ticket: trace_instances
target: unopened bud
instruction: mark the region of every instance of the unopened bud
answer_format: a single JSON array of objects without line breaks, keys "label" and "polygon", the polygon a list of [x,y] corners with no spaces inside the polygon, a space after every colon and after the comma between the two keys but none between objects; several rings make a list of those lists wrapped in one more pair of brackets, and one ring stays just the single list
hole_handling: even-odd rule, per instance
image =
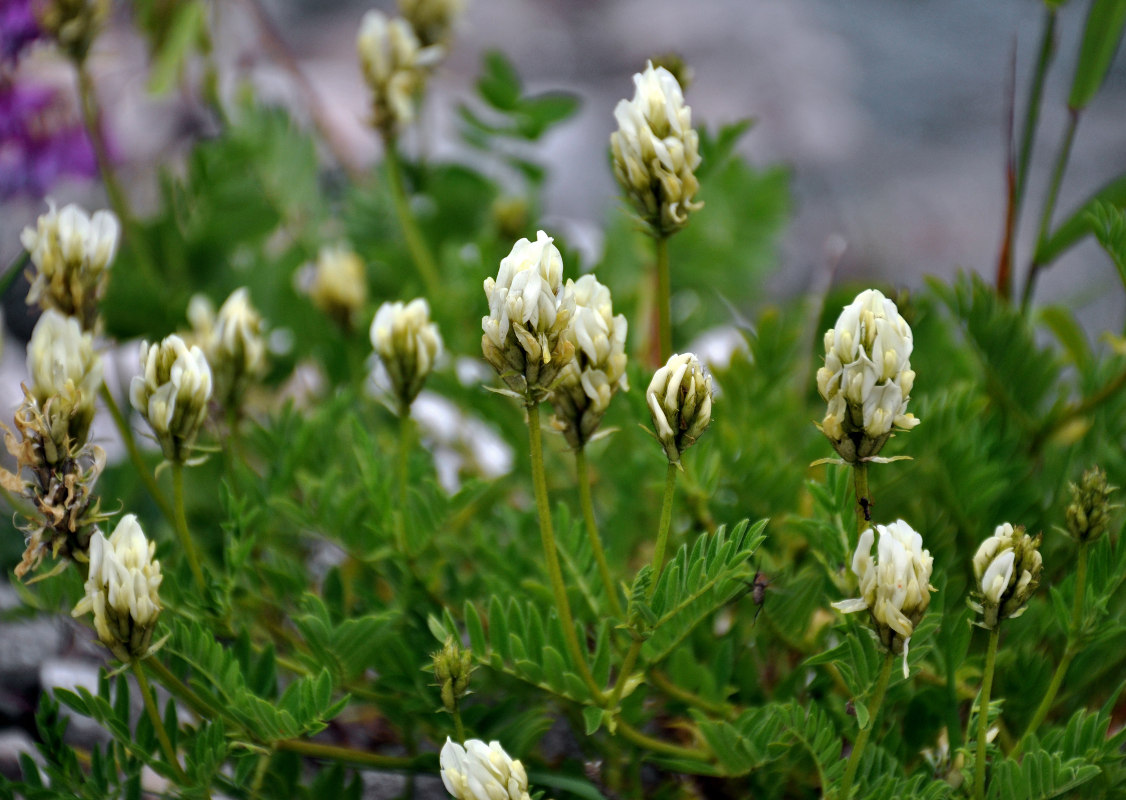
[{"label": "unopened bud", "polygon": [[192,327],[193,340],[203,351],[212,372],[214,395],[226,409],[236,406],[246,387],[266,370],[266,343],[262,335],[262,317],[250,302],[249,292],[244,286],[233,292],[216,313],[210,300],[204,295],[195,295],[189,303],[188,317]]},{"label": "unopened bud", "polygon": [[1024,612],[1028,601],[1039,584],[1042,570],[1042,559],[1039,549],[1042,536],[1030,537],[1022,526],[1014,528],[1009,522],[996,527],[994,534],[983,542],[974,557],[973,567],[981,603],[971,603],[983,616],[983,627],[994,628],[1005,618],[1015,618]]},{"label": "unopened bud", "polygon": [[464,11],[464,0],[398,0],[399,11],[410,24],[417,36],[422,46],[443,45],[447,42],[458,19]]},{"label": "unopened bud", "polygon": [[377,311],[370,330],[370,338],[376,354],[385,368],[401,413],[405,414],[424,384],[442,350],[442,345],[437,325],[430,321],[429,307],[425,299],[418,298],[405,305],[400,302],[385,302]]},{"label": "unopened bud", "polygon": [[679,464],[683,452],[694,443],[710,424],[713,395],[711,376],[706,374],[697,356],[691,353],[672,355],[666,365],[656,371],[646,392],[647,401],[656,430],[656,437],[664,449],[670,463]]},{"label": "unopened bud", "polygon": [[451,636],[446,641],[442,649],[432,654],[433,669],[440,691],[443,707],[451,713],[456,712],[460,701],[469,692],[470,678],[473,668],[471,651],[460,646]]},{"label": "unopened bud", "polygon": [[1084,472],[1078,484],[1069,484],[1072,499],[1066,509],[1068,531],[1076,541],[1083,542],[1096,540],[1105,533],[1109,526],[1111,512],[1118,505],[1110,504],[1109,496],[1116,488],[1109,485],[1105,473],[1099,467],[1095,466]]},{"label": "unopened bud", "polygon": [[390,19],[380,11],[372,10],[365,13],[357,40],[357,48],[365,80],[372,95],[372,121],[376,128],[386,135],[391,135],[400,127],[412,121],[414,117],[414,99],[426,81],[424,68],[441,56],[441,50],[437,48],[423,48],[409,22],[401,18]]},{"label": "unopened bud", "polygon": [[79,63],[83,61],[108,16],[110,9],[110,0],[47,0],[39,6],[38,22],[42,29],[56,40],[61,50],[74,61]]},{"label": "unopened bud", "polygon": [[316,307],[331,317],[346,330],[351,328],[358,313],[367,301],[367,285],[364,264],[360,257],[345,245],[321,247],[316,263],[307,272],[309,277],[303,287]]}]

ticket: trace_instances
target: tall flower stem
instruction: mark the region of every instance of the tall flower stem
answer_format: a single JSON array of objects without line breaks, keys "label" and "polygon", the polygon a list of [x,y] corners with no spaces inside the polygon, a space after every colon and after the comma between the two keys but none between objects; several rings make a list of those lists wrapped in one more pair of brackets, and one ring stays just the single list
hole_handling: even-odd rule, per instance
[{"label": "tall flower stem", "polygon": [[598,704],[602,704],[606,698],[594,678],[587,663],[587,659],[576,633],[575,626],[557,553],[549,502],[544,468],[539,406],[537,402],[527,402],[532,477],[546,565],[566,643],[579,674]]},{"label": "tall flower stem", "polygon": [[401,410],[399,421],[400,425],[397,470],[397,506],[395,531],[397,548],[402,556],[408,556],[408,542],[406,528],[406,516],[408,493],[409,471],[409,455],[411,432],[411,422],[409,407]]},{"label": "tall flower stem", "polygon": [[613,614],[619,618],[623,618],[623,611],[605,555],[594,515],[588,467],[584,448],[580,447],[575,452],[577,480],[581,506],[588,537]]},{"label": "tall flower stem", "polygon": [[985,794],[985,770],[989,704],[994,674],[1000,627],[999,623],[990,630],[984,674],[978,707],[978,729],[977,733],[974,787],[973,793],[975,800],[984,800]]},{"label": "tall flower stem", "polygon": [[145,708],[147,712],[167,761],[181,787],[185,787],[189,781],[180,764],[173,746],[164,725],[154,699],[151,689],[140,660],[134,658],[131,663],[131,667],[135,675]]},{"label": "tall flower stem", "polygon": [[132,430],[107,385],[103,383],[99,390],[99,395],[109,411],[136,472],[162,513],[170,524],[175,525],[175,515],[164,494],[160,489],[152,472],[146,464],[137,444]]},{"label": "tall flower stem", "polygon": [[668,235],[661,234],[656,237],[656,259],[657,297],[659,336],[659,363],[664,364],[672,354],[671,305],[671,284],[668,249]]},{"label": "tall flower stem", "polygon": [[876,726],[878,715],[884,699],[895,659],[895,655],[889,651],[885,654],[884,661],[871,700],[868,705],[869,715],[869,724],[860,731],[855,742],[846,767],[846,771],[836,800],[849,800],[852,786],[864,750],[873,730]]},{"label": "tall flower stem", "polygon": [[385,146],[386,170],[394,207],[411,257],[431,299],[437,301],[441,296],[442,286],[434,259],[422,236],[410,207],[403,182],[402,167],[394,137],[386,134],[383,138]]},{"label": "tall flower stem", "polygon": [[175,515],[175,529],[181,545],[184,550],[196,584],[201,593],[205,592],[206,584],[202,570],[198,553],[188,527],[186,518],[183,483],[183,463],[178,460],[174,460],[171,465],[172,469]]},{"label": "tall flower stem", "polygon": [[1010,754],[1010,758],[1016,758],[1020,755],[1027,740],[1035,732],[1051,710],[1066,673],[1079,648],[1079,638],[1086,593],[1086,582],[1089,542],[1080,542],[1076,572],[1076,584],[1067,642],[1064,653],[1052,677],[1049,685],[1026,730]]},{"label": "tall flower stem", "polygon": [[854,490],[856,499],[855,510],[857,521],[857,529],[858,535],[871,526],[871,499],[869,486],[868,463],[864,461],[860,461],[853,465]]},{"label": "tall flower stem", "polygon": [[466,736],[464,727],[460,712],[459,706],[455,698],[455,702],[452,714],[455,727],[455,732],[458,742],[463,744],[466,740]]},{"label": "tall flower stem", "polygon": [[663,567],[669,532],[671,525],[672,508],[678,471],[678,465],[670,461],[667,469],[658,534],[653,556],[652,564],[653,578],[649,590],[650,598],[655,588]]}]

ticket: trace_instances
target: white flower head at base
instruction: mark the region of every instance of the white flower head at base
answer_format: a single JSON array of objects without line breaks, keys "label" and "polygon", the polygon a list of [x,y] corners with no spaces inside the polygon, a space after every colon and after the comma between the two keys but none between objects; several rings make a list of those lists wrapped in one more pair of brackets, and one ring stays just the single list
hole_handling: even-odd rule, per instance
[{"label": "white flower head at base", "polygon": [[698,439],[710,424],[713,396],[712,377],[705,373],[701,363],[694,353],[672,355],[665,366],[656,371],[646,391],[646,398],[656,430],[656,438],[661,444],[670,463],[679,464],[682,453]]},{"label": "white flower head at base", "polygon": [[142,373],[133,378],[130,387],[130,399],[133,406],[148,422],[167,460],[183,462],[208,414],[208,404],[212,394],[212,374],[204,353],[198,346],[188,347],[179,336],[171,335],[158,344],[142,343],[140,351]]},{"label": "white flower head at base", "polygon": [[162,579],[160,563],[154,559],[155,543],[147,540],[134,515],[125,515],[108,539],[98,529],[90,540],[88,578],[85,585],[86,594],[73,610],[74,617],[93,611],[95,629],[100,640],[123,662],[149,655],[152,633],[162,608],[158,592]]},{"label": "white flower head at base", "polygon": [[635,93],[632,100],[621,100],[615,108],[614,115],[619,127],[611,136],[612,162],[614,175],[627,198],[656,235],[667,236],[685,226],[691,213],[703,206],[693,200],[700,186],[693,171],[699,166],[698,135],[691,125],[691,109],[685,104],[681,86],[671,72],[650,62],[644,72],[634,75]]},{"label": "white flower head at base", "polygon": [[36,270],[27,299],[28,304],[38,304],[44,309],[53,308],[66,315],[76,317],[84,330],[94,331],[98,316],[98,307],[108,276],[108,270],[116,254],[120,237],[120,223],[111,211],[99,210],[91,216],[79,206],[70,204],[57,211],[53,201],[48,200],[49,212],[39,217],[35,228],[24,228],[20,241],[29,253]]},{"label": "white flower head at base", "polygon": [[385,368],[401,413],[405,413],[418,394],[442,351],[442,344],[437,325],[430,320],[430,309],[425,299],[418,298],[404,305],[402,302],[386,302],[378,309],[370,329],[370,338],[375,352]]},{"label": "white flower head at base", "polygon": [[627,389],[625,342],[628,326],[624,315],[613,316],[611,292],[592,275],[588,274],[568,284],[575,301],[575,311],[566,335],[575,348],[574,359],[563,368],[551,397],[556,413],[552,424],[562,432],[570,445],[576,449],[583,447],[596,432],[614,394]]},{"label": "white flower head at base", "polygon": [[876,560],[872,558],[871,549],[876,535],[870,527],[861,533],[852,562],[852,570],[859,580],[860,597],[832,603],[833,607],[845,613],[868,610],[872,626],[885,649],[892,654],[902,653],[904,677],[908,676],[907,655],[910,637],[929,606],[931,593],[935,589],[929,585],[934,561],[928,551],[923,549],[921,536],[902,520],[886,525],[877,525],[875,530],[879,535]]},{"label": "white flower head at base", "polygon": [[575,309],[575,301],[571,289],[562,285],[562,257],[552,238],[540,230],[534,243],[524,237],[515,243],[509,255],[501,261],[496,279],[486,278],[484,285],[490,313],[482,319],[482,349],[485,358],[497,371],[512,391],[529,402],[538,402],[549,394],[560,371],[573,357],[575,348],[565,334]]},{"label": "white flower head at base", "polygon": [[215,396],[226,408],[236,404],[248,385],[265,372],[267,365],[267,346],[262,334],[263,322],[261,315],[250,302],[249,289],[241,287],[230,294],[217,313],[207,295],[197,294],[190,299],[188,310],[188,318],[192,326],[194,339],[203,351],[212,372]]},{"label": "white flower head at base", "polygon": [[875,457],[891,435],[893,429],[910,430],[920,421],[906,411],[915,376],[909,361],[913,346],[913,333],[894,303],[877,290],[871,289],[859,294],[852,303],[843,309],[835,325],[824,336],[825,363],[817,372],[818,390],[827,403],[827,413],[820,427],[844,461],[852,464]]},{"label": "white flower head at base", "polygon": [[440,753],[441,777],[445,787],[456,800],[529,800],[527,775],[521,762],[510,757],[496,740],[489,743],[473,739],[466,741],[464,747],[448,738]]},{"label": "white flower head at base", "polygon": [[27,367],[30,379],[29,395],[43,416],[56,452],[63,455],[76,452],[86,443],[95,411],[95,400],[103,379],[103,365],[94,348],[93,335],[83,331],[75,318],[66,316],[53,309],[47,309],[39,318],[27,348]]},{"label": "white flower head at base", "polygon": [[1009,523],[1002,523],[980,546],[974,557],[973,566],[979,602],[970,601],[971,607],[983,616],[982,626],[990,629],[995,628],[1002,619],[1019,617],[1024,611],[1029,600],[1039,584],[1042,571],[1042,557],[1039,551],[1042,536],[1030,537],[1021,526],[1015,528]]}]

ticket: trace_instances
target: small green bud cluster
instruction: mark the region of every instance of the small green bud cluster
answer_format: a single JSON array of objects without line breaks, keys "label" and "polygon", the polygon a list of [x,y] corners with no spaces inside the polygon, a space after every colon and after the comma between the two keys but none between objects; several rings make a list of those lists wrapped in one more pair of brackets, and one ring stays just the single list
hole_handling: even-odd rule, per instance
[{"label": "small green bud cluster", "polygon": [[410,24],[423,47],[434,45],[446,45],[457,21],[464,11],[464,0],[399,0],[398,4],[400,13]]},{"label": "small green bud cluster", "polygon": [[1071,501],[1065,510],[1069,534],[1078,542],[1094,541],[1103,535],[1109,527],[1111,511],[1118,506],[1110,503],[1110,495],[1116,487],[1109,486],[1105,472],[1095,465],[1084,472],[1078,484],[1070,483]]},{"label": "small green bud cluster", "polygon": [[1015,618],[1023,613],[1029,600],[1039,584],[1042,571],[1042,559],[1039,549],[1042,536],[1030,537],[1022,526],[1013,527],[1009,522],[996,527],[994,534],[982,543],[974,557],[973,566],[980,603],[971,603],[975,610],[983,614],[983,627],[994,628],[1005,618]]},{"label": "small green bud cluster", "polygon": [[432,654],[433,669],[440,691],[443,707],[451,713],[455,712],[461,699],[469,692],[470,678],[473,668],[471,651],[463,648],[451,637],[446,640],[442,649]]},{"label": "small green bud cluster", "polygon": [[633,100],[620,100],[613,112],[620,128],[611,135],[612,162],[614,175],[627,198],[656,236],[667,236],[685,227],[691,213],[704,205],[693,200],[700,186],[693,171],[699,166],[698,135],[691,125],[691,108],[685,104],[681,86],[670,71],[649,63],[645,71],[634,75],[635,93]]},{"label": "small green bud cluster", "polygon": [[134,515],[125,515],[107,540],[99,529],[91,538],[89,552],[89,572],[85,587],[86,593],[73,610],[74,617],[92,611],[96,631],[101,642],[122,661],[146,657],[150,652],[152,635],[162,608],[158,592],[163,577],[159,561],[154,560],[155,543],[147,540]]},{"label": "small green bud cluster", "polygon": [[670,463],[679,464],[683,452],[693,445],[710,424],[713,393],[711,376],[705,373],[697,356],[691,353],[672,355],[666,364],[655,373],[645,394],[656,430],[656,438],[661,444]]},{"label": "small green bud cluster", "polygon": [[58,43],[59,47],[66,55],[77,63],[84,61],[92,44],[105,22],[110,12],[110,0],[47,0],[38,8],[38,21],[43,30]]}]

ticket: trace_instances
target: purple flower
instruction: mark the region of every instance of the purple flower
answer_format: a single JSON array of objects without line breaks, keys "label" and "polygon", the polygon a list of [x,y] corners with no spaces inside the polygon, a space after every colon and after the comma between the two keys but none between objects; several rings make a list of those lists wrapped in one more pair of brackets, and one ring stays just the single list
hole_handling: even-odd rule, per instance
[{"label": "purple flower", "polygon": [[33,12],[31,0],[0,0],[0,65],[4,64],[13,65],[27,46],[42,35],[40,28]]},{"label": "purple flower", "polygon": [[92,147],[83,128],[74,121],[73,113],[58,92],[52,88],[25,82],[17,83],[0,76],[0,201],[21,193],[41,198],[59,177],[64,175],[93,176],[96,172],[96,162]]}]

